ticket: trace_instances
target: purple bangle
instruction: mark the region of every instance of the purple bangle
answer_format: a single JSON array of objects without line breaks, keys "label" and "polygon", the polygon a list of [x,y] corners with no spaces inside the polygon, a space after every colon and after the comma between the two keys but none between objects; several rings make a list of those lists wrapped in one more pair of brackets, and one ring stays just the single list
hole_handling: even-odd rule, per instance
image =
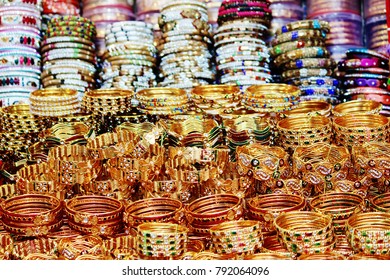
[{"label": "purple bangle", "polygon": [[247,11],[237,8],[235,9],[230,9],[219,11],[219,16],[226,16],[233,15],[239,17],[258,17],[260,16],[271,15],[271,10],[267,8],[268,9],[256,10],[249,10],[249,7]]},{"label": "purple bangle", "polygon": [[371,87],[378,88],[387,89],[387,79],[369,79],[359,78],[357,79],[348,79],[343,82],[343,84],[345,88],[364,87]]},{"label": "purple bangle", "polygon": [[347,59],[339,63],[339,68],[344,69],[363,68],[367,68],[378,67],[387,69],[389,65],[387,61],[381,60],[377,58],[363,58],[361,59],[357,58],[355,59]]}]

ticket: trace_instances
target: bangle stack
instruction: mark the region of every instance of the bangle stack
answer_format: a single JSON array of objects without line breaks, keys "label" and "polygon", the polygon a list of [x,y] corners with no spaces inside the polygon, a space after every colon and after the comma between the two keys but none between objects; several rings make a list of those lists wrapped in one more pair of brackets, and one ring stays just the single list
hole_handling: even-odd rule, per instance
[{"label": "bangle stack", "polygon": [[297,211],[301,211],[305,209],[306,205],[305,201],[303,197],[297,195],[281,194],[267,194],[265,195],[261,195],[251,199],[247,203],[247,214],[250,219],[257,220],[261,222],[261,227],[263,235],[267,235],[268,236],[275,233],[274,220],[277,217],[281,214],[286,212]]},{"label": "bangle stack", "polygon": [[389,119],[382,115],[368,115],[360,113],[359,114],[340,116],[342,117],[336,117],[333,121],[334,128],[335,134],[335,142],[339,145],[343,145],[347,147],[351,147],[363,144],[367,142],[388,142],[389,138]]},{"label": "bangle stack", "polygon": [[261,224],[257,221],[246,220],[248,221],[235,221],[225,222],[214,226],[210,228],[210,232],[212,241],[212,249],[215,253],[223,255],[225,254],[252,255],[262,246],[262,234],[260,225]]},{"label": "bangle stack", "polygon": [[189,226],[190,231],[197,235],[210,236],[210,228],[224,222],[238,220],[243,217],[244,213],[243,205],[243,199],[231,194],[219,194],[202,197],[192,202],[186,207],[186,216]]},{"label": "bangle stack", "polygon": [[301,254],[327,253],[332,251],[335,247],[336,241],[334,234],[331,217],[320,213],[301,211],[284,213],[277,217],[274,222],[278,233],[279,241],[283,244],[285,248],[291,252]]},{"label": "bangle stack", "polygon": [[346,223],[346,233],[348,241],[355,252],[361,252],[367,255],[383,255],[387,256],[390,254],[389,245],[390,223],[389,221],[390,217],[390,213],[370,212],[365,213],[361,213],[351,216]]},{"label": "bangle stack", "polygon": [[0,204],[0,209],[4,228],[11,233],[23,236],[45,236],[50,232],[58,230],[62,224],[62,203],[57,199],[51,196],[40,194],[26,194],[7,199]]},{"label": "bangle stack", "polygon": [[323,116],[317,116],[303,117],[298,116],[285,119],[278,122],[277,126],[279,134],[279,145],[283,147],[284,149],[292,151],[296,148],[300,146],[309,146],[316,143],[326,143],[330,144],[332,140],[332,125],[331,120]]},{"label": "bangle stack", "polygon": [[307,116],[322,116],[329,117],[331,113],[331,110],[332,106],[328,103],[324,101],[318,101],[312,100],[314,101],[304,101],[300,102],[296,108],[289,111],[287,111],[283,112],[282,116],[284,117]]}]

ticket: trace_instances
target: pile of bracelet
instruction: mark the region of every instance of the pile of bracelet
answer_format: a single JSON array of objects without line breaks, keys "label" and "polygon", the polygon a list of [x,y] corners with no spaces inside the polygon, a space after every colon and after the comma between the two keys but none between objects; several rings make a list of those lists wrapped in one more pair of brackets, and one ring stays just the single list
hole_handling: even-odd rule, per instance
[{"label": "pile of bracelet", "polygon": [[378,193],[390,192],[390,145],[387,143],[377,143],[365,143],[361,145],[355,146],[352,149],[352,159],[355,165],[355,170],[358,179],[365,179],[371,182],[372,187],[370,188],[374,191]]},{"label": "pile of bracelet", "polygon": [[300,87],[302,94],[301,100],[323,100],[332,103],[336,103],[339,91],[337,87],[338,83],[335,79],[331,77],[334,69],[336,65],[325,46],[325,40],[330,28],[329,23],[325,21],[311,20],[305,20],[303,21],[297,21],[283,26],[276,31],[275,38],[271,41],[272,49],[269,50],[274,60],[274,66],[281,72],[282,80],[286,82]]},{"label": "pile of bracelet", "polygon": [[346,180],[350,169],[353,166],[350,157],[350,153],[346,147],[340,147],[335,145],[331,145],[327,143],[315,143],[311,145],[303,147],[297,147],[292,155],[294,176],[298,177],[313,187],[316,193],[324,193],[333,191],[335,182],[339,181]]},{"label": "pile of bracelet", "polygon": [[144,223],[137,227],[136,245],[138,254],[141,259],[179,259],[186,253],[187,249],[188,229],[185,227],[180,225],[167,223]]},{"label": "pile of bracelet", "polygon": [[175,87],[190,90],[194,87],[200,85],[205,85],[211,83],[214,79],[215,74],[211,70],[211,53],[209,49],[211,42],[210,27],[208,24],[208,19],[207,8],[204,2],[199,0],[175,0],[164,3],[166,4],[162,7],[159,23],[162,33],[162,38],[158,40],[157,47],[161,61],[159,66],[161,82],[158,85],[162,87]]},{"label": "pile of bracelet", "polygon": [[40,194],[27,194],[13,197],[3,201],[0,204],[0,211],[3,225],[5,230],[11,233],[22,236],[44,236],[59,229],[62,224],[62,218],[63,214],[62,204],[60,200],[52,196]]},{"label": "pile of bracelet", "polygon": [[189,229],[193,234],[207,237],[211,234],[210,230],[212,227],[228,221],[238,220],[244,217],[243,199],[231,194],[218,194],[216,195],[204,196],[192,202],[186,206],[185,213]]},{"label": "pile of bracelet", "polygon": [[199,113],[203,113],[211,115],[217,115],[221,113],[228,113],[234,110],[238,105],[241,99],[241,95],[240,88],[236,86],[224,85],[206,85],[204,86],[198,86],[194,88],[191,92],[191,99],[194,103]]},{"label": "pile of bracelet", "polygon": [[339,62],[339,70],[345,73],[342,78],[342,81],[345,91],[343,96],[345,100],[350,100],[367,99],[376,101],[381,103],[384,105],[383,110],[385,112],[390,112],[390,100],[387,82],[389,74],[389,58],[387,55],[379,53],[375,51],[362,48],[355,48],[353,49],[349,49],[346,53],[347,58],[344,60]]},{"label": "pile of bracelet", "polygon": [[332,223],[332,219],[330,216],[323,214],[314,212],[302,211],[294,211],[280,214],[274,221],[275,226],[277,231],[279,240],[288,251],[299,254],[304,254],[327,253],[333,251],[336,244],[336,240]]},{"label": "pile of bracelet", "polygon": [[0,6],[0,102],[0,106],[6,106],[21,102],[27,104],[29,95],[33,91],[39,89],[40,85],[40,72],[41,58],[39,51],[41,40],[40,30],[41,28],[41,2],[37,1],[28,3],[24,3],[19,1],[12,1]]},{"label": "pile of bracelet", "polygon": [[388,40],[387,11],[388,13],[386,2],[385,0],[368,0],[364,2],[364,12],[366,37],[367,47],[370,49],[379,51],[380,50],[388,45]]},{"label": "pile of bracelet", "polygon": [[89,0],[83,0],[83,17],[90,19],[96,27],[97,34],[95,40],[97,51],[97,56],[100,57],[103,55],[106,49],[105,39],[105,35],[107,35],[106,30],[109,25],[115,22],[121,22],[131,20],[133,20],[135,16],[133,12],[132,1],[122,0],[101,0],[97,1]]},{"label": "pile of bracelet", "polygon": [[187,112],[189,105],[189,99],[185,90],[177,88],[160,87],[156,88],[152,88],[146,89],[140,91],[136,94],[136,98],[140,104],[140,111],[143,113],[147,113],[153,115],[170,115],[183,114]]},{"label": "pile of bracelet", "polygon": [[211,249],[214,253],[222,255],[226,254],[251,255],[261,248],[263,238],[261,229],[259,221],[249,220],[241,221],[234,221],[224,222],[220,224],[214,226],[210,228],[211,239],[212,241]]},{"label": "pile of bracelet", "polygon": [[363,28],[363,19],[361,15],[361,8],[360,4],[352,0],[341,0],[336,2],[328,3],[323,0],[309,0],[307,4],[308,6],[308,10],[307,17],[310,19],[316,19],[329,22],[330,30],[329,34],[327,35],[326,44],[333,58],[337,61],[341,60],[344,56],[347,49],[353,47],[362,47],[364,43]]},{"label": "pile of bracelet", "polygon": [[390,194],[389,192],[385,192],[387,193],[377,195],[370,200],[370,207],[371,207],[373,211],[382,212],[389,212],[390,203]]},{"label": "pile of bracelet", "polygon": [[390,241],[389,237],[390,233],[390,213],[372,212],[366,212],[353,215],[346,221],[346,236],[352,248],[356,253],[360,252],[366,255],[383,255],[387,256],[390,255],[389,245]]},{"label": "pile of bracelet", "polygon": [[334,118],[333,122],[335,137],[335,142],[339,145],[343,145],[350,148],[350,147],[362,145],[369,142],[382,142],[384,143],[389,141],[390,125],[390,120],[386,117],[382,115],[369,115],[361,113],[359,114],[350,114]]},{"label": "pile of bracelet", "polygon": [[251,110],[262,113],[278,112],[278,113],[290,110],[296,107],[300,99],[301,92],[299,88],[295,86],[291,85],[281,84],[272,84],[268,85],[253,85],[247,88],[242,98],[242,104],[246,109]]},{"label": "pile of bracelet", "polygon": [[32,115],[43,117],[55,117],[66,116],[76,114],[80,112],[81,105],[78,99],[78,94],[76,90],[61,88],[53,88],[49,89],[36,90],[32,92],[29,98],[30,104],[30,111]]},{"label": "pile of bracelet", "polygon": [[80,100],[86,90],[95,88],[96,57],[95,52],[95,46],[93,42],[96,33],[96,29],[93,23],[88,19],[76,16],[62,16],[51,19],[48,23],[48,28],[41,49],[43,66],[42,67],[42,84],[44,88],[64,88],[76,90],[79,95]]},{"label": "pile of bracelet", "polygon": [[112,87],[117,88],[130,89],[136,92],[139,90],[151,87],[156,86],[156,76],[154,72],[156,65],[157,50],[154,45],[154,37],[151,25],[142,22],[132,21],[122,21],[111,24],[106,27],[106,31],[105,42],[107,50],[103,56],[104,61],[103,66],[102,79],[103,81],[102,88],[108,88]]},{"label": "pile of bracelet", "polygon": [[42,30],[43,34],[47,31],[47,24],[53,17],[64,16],[80,16],[81,10],[80,4],[81,4],[79,0],[42,0]]},{"label": "pile of bracelet", "polygon": [[272,81],[271,71],[269,66],[270,58],[268,49],[265,40],[272,16],[272,13],[269,7],[270,3],[264,0],[260,0],[246,1],[238,0],[236,1],[223,1],[219,9],[218,22],[219,25],[215,33],[214,37],[216,53],[216,58],[218,74],[218,79],[221,84],[231,84],[238,85],[244,91],[248,86],[256,84],[263,84]]},{"label": "pile of bracelet", "polygon": [[286,212],[297,211],[303,211],[306,207],[306,203],[304,197],[296,195],[284,194],[267,194],[265,195],[260,195],[248,200],[247,205],[247,212],[248,218],[253,220],[257,220],[261,222],[261,230],[264,236],[269,236],[274,234],[276,230],[274,226],[274,219],[281,214]]},{"label": "pile of bracelet", "polygon": [[279,138],[277,140],[280,146],[289,151],[292,152],[299,146],[308,146],[317,143],[331,143],[333,136],[332,122],[329,118],[322,116],[301,116],[297,116],[288,118],[280,120],[277,125],[277,129],[279,134]]},{"label": "pile of bracelet", "polygon": [[312,211],[332,216],[334,230],[336,234],[344,234],[346,230],[345,225],[348,218],[354,214],[361,212],[363,212],[365,203],[364,198],[359,195],[351,193],[327,193],[318,196],[309,201],[309,206]]}]

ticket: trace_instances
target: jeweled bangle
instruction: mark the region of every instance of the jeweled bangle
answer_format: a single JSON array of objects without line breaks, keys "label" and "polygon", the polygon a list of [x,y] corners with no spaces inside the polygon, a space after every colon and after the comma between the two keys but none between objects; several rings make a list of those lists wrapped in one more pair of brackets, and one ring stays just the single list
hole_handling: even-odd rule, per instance
[{"label": "jeweled bangle", "polygon": [[271,42],[272,46],[274,46],[290,41],[298,40],[302,38],[312,37],[315,38],[315,37],[322,38],[326,38],[326,32],[325,30],[305,29],[299,29],[301,30],[296,30],[284,33],[281,34],[274,38],[275,39]]},{"label": "jeweled bangle", "polygon": [[228,254],[234,253],[241,254],[253,254],[257,248],[258,250],[262,245],[262,236],[260,224],[258,221],[250,220],[244,221],[236,221],[224,222],[220,224],[214,226],[210,228],[210,234],[212,239],[212,243],[211,247],[215,253]]},{"label": "jeweled bangle", "polygon": [[289,175],[290,171],[288,164],[288,154],[282,149],[278,147],[269,147],[256,144],[252,144],[248,146],[238,147],[236,151],[238,164],[239,169],[238,170],[241,174],[256,178],[256,179],[261,181],[276,180],[280,178],[285,179]]},{"label": "jeweled bangle", "polygon": [[351,216],[346,223],[346,232],[347,238],[352,247],[355,252],[361,252],[370,255],[389,255],[390,251],[388,248],[389,240],[388,236],[390,231],[390,225],[389,221],[390,215],[389,213],[373,212],[368,212],[366,213],[361,213]]},{"label": "jeweled bangle", "polygon": [[286,148],[294,148],[298,146],[306,146],[317,142],[321,142],[330,143],[332,135],[332,126],[331,121],[327,118],[323,116],[318,116],[300,117],[299,116],[285,119],[278,122],[277,127],[280,133],[280,137],[281,145]]},{"label": "jeweled bangle", "polygon": [[359,113],[361,114],[347,115],[335,118],[333,122],[336,139],[337,143],[343,145],[351,146],[360,145],[367,141],[370,142],[387,142],[389,137],[389,119],[381,115],[368,115]]},{"label": "jeweled bangle", "polygon": [[355,101],[351,101],[340,104],[334,107],[332,110],[333,115],[337,117],[349,114],[361,113],[370,114],[379,114],[379,113],[382,109],[382,104],[378,102],[370,100],[359,100]]},{"label": "jeweled bangle", "polygon": [[49,151],[48,160],[49,167],[54,170],[53,178],[59,183],[64,185],[85,184],[96,178],[101,168],[101,162],[90,157],[89,153],[86,147],[77,145],[64,145],[53,148]]},{"label": "jeweled bangle", "polygon": [[[186,227],[180,225],[168,223],[143,223],[137,227],[138,234],[136,240],[138,254],[143,258],[162,259],[169,258],[176,258],[180,257],[187,251],[186,247],[188,230]],[[167,240],[170,244],[165,244]]]},{"label": "jeweled bangle", "polygon": [[122,216],[124,208],[123,204],[119,201],[115,199],[103,196],[80,196],[71,199],[66,202],[65,208],[65,212],[68,218],[68,223],[70,227],[86,234],[89,234],[105,236],[111,236],[120,230],[122,225]]},{"label": "jeweled bangle", "polygon": [[297,78],[307,77],[314,76],[330,76],[333,74],[333,70],[324,68],[300,68],[302,69],[288,70],[284,71],[282,74],[282,78],[286,80]]},{"label": "jeweled bangle", "polygon": [[123,220],[129,230],[136,227],[141,224],[149,222],[172,223],[182,223],[184,217],[183,208],[183,204],[178,200],[171,199],[167,198],[150,198],[136,201],[131,203],[126,207],[124,215]]},{"label": "jeweled bangle", "polygon": [[276,31],[276,35],[278,35],[296,30],[307,29],[318,29],[326,31],[324,32],[329,32],[330,28],[329,24],[327,21],[317,20],[300,20],[302,21],[297,21],[292,23],[286,24]]},{"label": "jeweled bangle", "polygon": [[276,217],[285,212],[305,210],[304,209],[306,206],[305,199],[301,196],[285,194],[270,194],[268,195],[261,195],[249,200],[247,206],[248,211],[248,215],[251,219],[260,220],[263,234],[269,234],[275,230],[273,222]]},{"label": "jeweled bangle", "polygon": [[298,49],[287,52],[277,57],[274,61],[275,65],[279,67],[292,60],[307,58],[325,58],[329,57],[329,51],[324,47],[306,47],[304,48]]},{"label": "jeweled bangle", "polygon": [[300,40],[291,42],[286,42],[279,45],[274,46],[270,51],[270,55],[274,57],[276,57],[283,54],[294,50],[303,48],[308,47],[319,47],[324,46],[325,42],[325,40],[323,39],[319,39],[315,38],[317,39]]},{"label": "jeweled bangle", "polygon": [[36,194],[27,194],[8,199],[0,203],[0,207],[2,212],[2,219],[4,227],[7,231],[18,235],[29,236],[44,236],[51,232],[55,231],[61,227],[62,223],[62,205],[60,201],[52,196]]}]

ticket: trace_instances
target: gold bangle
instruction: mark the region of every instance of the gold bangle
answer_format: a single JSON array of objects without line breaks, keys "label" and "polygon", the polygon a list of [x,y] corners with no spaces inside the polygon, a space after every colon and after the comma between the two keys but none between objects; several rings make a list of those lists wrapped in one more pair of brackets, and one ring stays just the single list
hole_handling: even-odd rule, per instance
[{"label": "gold bangle", "polygon": [[343,103],[338,105],[333,108],[332,112],[335,117],[338,117],[343,116],[349,114],[357,114],[355,113],[362,114],[369,114],[367,115],[375,114],[379,114],[379,113],[382,109],[382,104],[378,102],[371,100],[358,100],[354,101],[351,101]]}]

